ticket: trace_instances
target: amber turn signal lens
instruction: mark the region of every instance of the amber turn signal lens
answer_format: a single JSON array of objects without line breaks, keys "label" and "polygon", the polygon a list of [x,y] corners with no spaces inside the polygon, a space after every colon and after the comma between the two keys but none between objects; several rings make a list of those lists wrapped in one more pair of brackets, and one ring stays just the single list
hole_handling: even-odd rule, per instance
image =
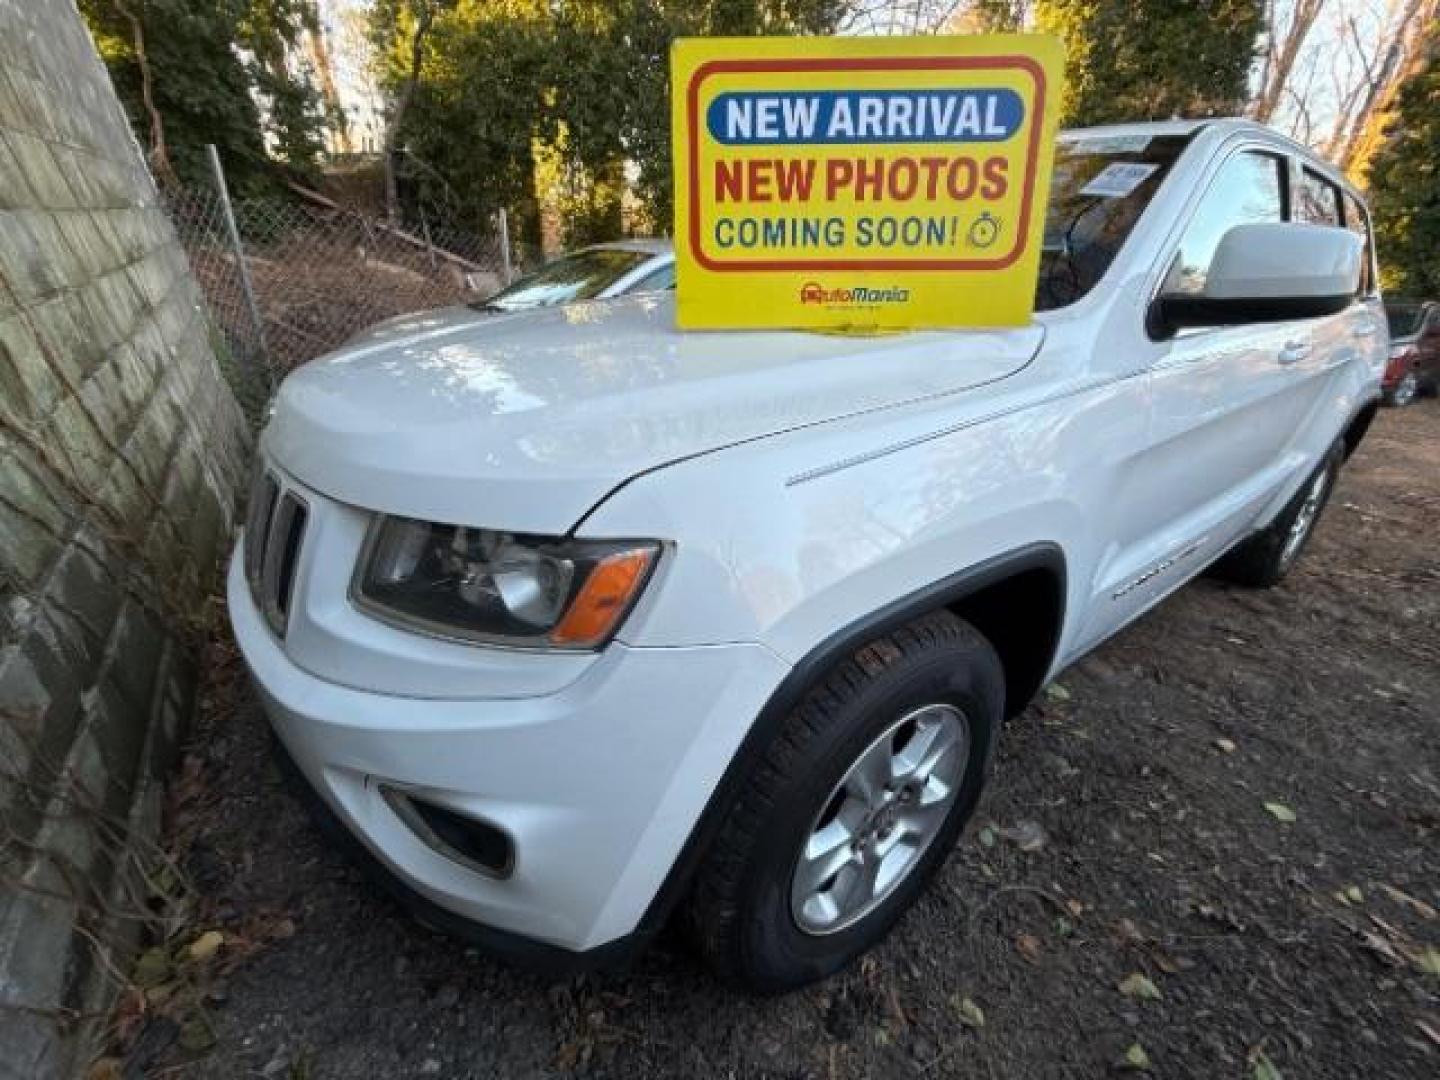
[{"label": "amber turn signal lens", "polygon": [[655,554],[654,549],[636,549],[607,555],[591,573],[564,616],[548,636],[555,645],[577,646],[594,646],[607,637],[627,610],[644,581]]}]

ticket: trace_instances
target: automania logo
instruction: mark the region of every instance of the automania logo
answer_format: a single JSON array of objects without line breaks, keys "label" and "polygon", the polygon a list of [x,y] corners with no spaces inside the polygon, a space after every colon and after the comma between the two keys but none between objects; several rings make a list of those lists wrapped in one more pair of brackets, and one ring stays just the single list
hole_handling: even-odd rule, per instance
[{"label": "automania logo", "polygon": [[909,290],[901,287],[875,288],[862,286],[851,288],[837,288],[827,289],[817,282],[811,281],[802,285],[799,296],[801,304],[882,304],[905,303],[909,301]]}]

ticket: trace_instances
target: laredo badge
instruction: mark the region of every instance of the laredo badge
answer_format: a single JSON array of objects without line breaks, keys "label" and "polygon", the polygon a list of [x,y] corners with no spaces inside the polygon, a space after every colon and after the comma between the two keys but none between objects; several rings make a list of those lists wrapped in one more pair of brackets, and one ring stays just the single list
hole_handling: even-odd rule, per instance
[{"label": "laredo badge", "polygon": [[854,39],[689,39],[677,41],[672,52],[673,129],[679,326],[689,328],[785,327],[865,331],[920,327],[1021,325],[1031,317],[1061,84],[1062,54],[1058,39],[1032,35]]}]

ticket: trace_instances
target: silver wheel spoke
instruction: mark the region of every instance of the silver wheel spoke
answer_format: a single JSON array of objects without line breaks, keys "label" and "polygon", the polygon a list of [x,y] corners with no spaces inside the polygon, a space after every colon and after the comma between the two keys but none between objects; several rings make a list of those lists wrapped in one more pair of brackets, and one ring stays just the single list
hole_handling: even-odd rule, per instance
[{"label": "silver wheel spoke", "polygon": [[877,891],[877,883],[883,859],[873,848],[864,855],[858,864],[846,897],[846,910],[853,910],[863,907],[875,899]]},{"label": "silver wheel spoke", "polygon": [[929,779],[945,756],[957,747],[961,733],[953,726],[934,720],[921,726],[907,745],[900,760],[905,764],[900,771],[906,778],[922,783]]},{"label": "silver wheel spoke", "polygon": [[899,817],[911,835],[925,835],[930,829],[938,828],[938,819],[942,819],[948,810],[953,787],[935,779],[931,779],[925,784],[916,800],[905,808]]},{"label": "silver wheel spoke", "polygon": [[857,859],[853,848],[855,834],[838,818],[812,836],[796,873],[796,887],[810,893],[820,891],[848,864]]},{"label": "silver wheel spoke", "polygon": [[894,780],[891,738],[882,738],[868,748],[852,768],[845,784],[846,791],[872,807],[878,805],[886,788]]}]

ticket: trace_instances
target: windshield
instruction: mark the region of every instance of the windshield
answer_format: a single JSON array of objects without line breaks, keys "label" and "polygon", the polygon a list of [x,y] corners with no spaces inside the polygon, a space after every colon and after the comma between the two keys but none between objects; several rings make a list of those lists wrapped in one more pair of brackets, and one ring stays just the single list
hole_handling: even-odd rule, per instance
[{"label": "windshield", "polygon": [[1047,212],[1035,309],[1044,311],[1062,307],[1080,299],[1101,279],[1169,171],[1190,140],[1190,135],[1141,135],[1097,134],[1086,136],[1062,135],[1057,144],[1050,198]]},{"label": "windshield", "polygon": [[559,258],[532,274],[518,280],[477,306],[487,310],[510,311],[549,306],[593,298],[651,257],[646,252],[616,248],[592,248]]},{"label": "windshield", "polygon": [[1392,340],[1418,335],[1425,308],[1418,304],[1394,304],[1386,303],[1385,308]]}]

